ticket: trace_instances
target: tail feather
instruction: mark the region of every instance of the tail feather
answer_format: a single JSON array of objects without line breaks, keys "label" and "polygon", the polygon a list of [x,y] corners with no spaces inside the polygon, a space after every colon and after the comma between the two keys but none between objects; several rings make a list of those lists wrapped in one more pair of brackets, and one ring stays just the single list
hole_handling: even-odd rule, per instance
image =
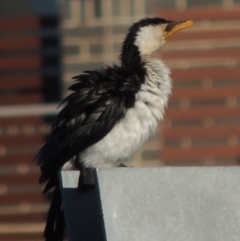
[{"label": "tail feather", "polygon": [[64,237],[65,224],[62,206],[62,200],[59,185],[56,185],[54,191],[53,197],[51,203],[48,213],[47,218],[47,220],[44,232],[45,241],[62,241]]},{"label": "tail feather", "polygon": [[[46,185],[43,191],[43,194],[45,194],[50,190],[56,185],[54,179],[52,178],[50,179],[49,180]],[[39,182],[42,183],[44,182],[40,179]]]},{"label": "tail feather", "polygon": [[56,221],[55,232],[56,240],[58,241],[62,241],[64,236],[65,230],[65,222],[63,209],[61,206],[61,210],[58,216]]}]

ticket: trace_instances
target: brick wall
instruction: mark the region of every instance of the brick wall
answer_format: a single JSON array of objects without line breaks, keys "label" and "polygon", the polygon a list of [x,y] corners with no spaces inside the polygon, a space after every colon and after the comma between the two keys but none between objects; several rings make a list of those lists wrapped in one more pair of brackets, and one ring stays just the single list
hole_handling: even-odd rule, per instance
[{"label": "brick wall", "polygon": [[240,44],[239,40],[240,34],[239,26],[240,20],[240,8],[235,8],[230,9],[216,8],[191,9],[178,12],[170,10],[160,12],[164,17],[180,19],[191,19],[195,21],[194,26],[173,37],[170,42],[166,44],[162,53],[163,57],[172,69],[172,76],[174,80],[174,87],[165,121],[162,127],[161,154],[161,158],[165,165],[238,165],[240,156],[240,71],[239,67],[240,63]]},{"label": "brick wall", "polygon": [[1,207],[0,214],[0,240],[7,241],[12,241],[43,240],[42,235],[45,221],[45,217],[48,206],[46,202],[46,197],[42,195],[42,189],[38,183],[39,173],[39,168],[32,161],[37,151],[45,139],[45,137],[49,130],[48,115],[43,116],[42,113],[46,113],[47,108],[45,106],[54,101],[60,101],[60,63],[59,32],[58,30],[59,20],[56,13],[50,13],[50,8],[44,15],[42,12],[44,5],[42,0],[40,9],[36,0],[26,0],[20,1],[16,0],[0,1],[0,92],[0,203]]},{"label": "brick wall", "polygon": [[112,64],[113,61],[117,62],[120,46],[128,28],[131,23],[145,17],[145,0],[133,1],[93,1],[95,0],[83,1],[74,0],[72,1],[68,1],[62,4],[62,29],[63,59],[64,68],[63,79],[68,84],[71,80],[71,76],[78,74],[82,71],[88,69],[98,68],[108,64]]}]

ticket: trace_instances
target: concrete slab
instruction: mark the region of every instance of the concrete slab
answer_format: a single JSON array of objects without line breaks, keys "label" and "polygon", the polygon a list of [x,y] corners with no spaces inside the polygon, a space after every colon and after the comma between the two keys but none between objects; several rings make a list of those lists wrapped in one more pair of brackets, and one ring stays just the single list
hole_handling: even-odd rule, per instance
[{"label": "concrete slab", "polygon": [[[240,241],[240,168],[236,167],[163,167],[161,168],[108,168],[96,169],[96,173],[97,187],[85,193],[80,193],[79,188],[62,188],[63,200],[69,239],[71,241],[175,241]],[[65,171],[60,173],[62,182],[66,184],[69,177],[71,177],[71,187],[73,178],[72,171]],[[78,175],[74,174],[76,183],[78,183]]]}]

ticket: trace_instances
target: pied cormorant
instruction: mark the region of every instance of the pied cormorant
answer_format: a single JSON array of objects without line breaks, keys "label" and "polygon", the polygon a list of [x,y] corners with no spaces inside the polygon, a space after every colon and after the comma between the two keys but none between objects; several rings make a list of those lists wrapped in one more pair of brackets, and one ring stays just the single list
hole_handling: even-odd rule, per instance
[{"label": "pied cormorant", "polygon": [[130,28],[123,43],[120,58],[120,65],[89,71],[85,71],[79,75],[74,77],[75,82],[69,89],[73,91],[62,103],[63,108],[56,118],[49,136],[45,144],[39,151],[36,158],[41,170],[40,183],[47,183],[45,192],[55,186],[55,191],[49,213],[44,235],[47,241],[61,240],[63,233],[63,220],[61,220],[61,197],[59,191],[57,175],[59,170],[74,169],[85,167],[110,167],[119,166],[131,158],[135,153],[155,132],[159,122],[163,119],[164,112],[171,90],[171,84],[170,71],[162,61],[153,57],[153,53],[161,47],[170,36],[180,30],[192,25],[192,21],[175,22],[159,18],[147,18],[134,23]]}]

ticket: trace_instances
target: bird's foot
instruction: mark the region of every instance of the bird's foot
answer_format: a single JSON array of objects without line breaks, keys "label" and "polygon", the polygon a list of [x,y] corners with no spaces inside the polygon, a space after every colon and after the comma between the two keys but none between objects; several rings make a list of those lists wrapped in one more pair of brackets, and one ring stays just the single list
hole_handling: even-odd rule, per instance
[{"label": "bird's foot", "polygon": [[122,163],[121,163],[117,166],[120,167],[129,167],[127,166]]},{"label": "bird's foot", "polygon": [[94,169],[92,168],[86,168],[82,167],[80,170],[79,186],[80,190],[83,190],[81,191],[85,192],[95,187],[95,176]]},{"label": "bird's foot", "polygon": [[132,166],[128,166],[122,163],[121,163],[117,166],[120,167],[134,167]]},{"label": "bird's foot", "polygon": [[[80,171],[79,186],[79,188],[84,192],[85,192],[95,187],[96,184],[95,179],[95,173],[94,168],[86,168],[81,166],[79,167]],[[128,166],[127,166],[122,163],[121,163],[117,166],[120,167],[130,167]]]}]

